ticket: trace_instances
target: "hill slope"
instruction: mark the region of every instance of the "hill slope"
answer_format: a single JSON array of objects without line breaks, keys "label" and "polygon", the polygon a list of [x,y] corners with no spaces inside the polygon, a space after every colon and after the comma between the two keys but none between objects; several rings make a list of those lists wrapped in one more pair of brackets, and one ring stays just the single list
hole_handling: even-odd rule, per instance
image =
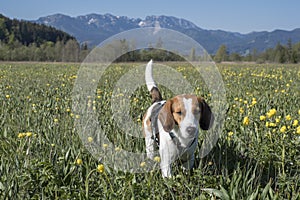
[{"label": "hill slope", "polygon": [[55,29],[54,27],[50,27],[42,24],[39,24],[21,20],[21,21],[14,19],[12,20],[0,14],[0,41],[6,44],[11,44],[15,42],[19,42],[23,45],[28,45],[34,43],[39,46],[44,43],[49,41],[54,43],[58,41],[66,42],[71,39],[75,39],[74,37],[60,30]]}]

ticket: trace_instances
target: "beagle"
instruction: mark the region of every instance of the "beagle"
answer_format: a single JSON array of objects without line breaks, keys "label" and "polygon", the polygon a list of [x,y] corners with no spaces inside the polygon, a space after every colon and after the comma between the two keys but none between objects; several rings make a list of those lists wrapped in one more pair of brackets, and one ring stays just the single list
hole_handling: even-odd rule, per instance
[{"label": "beagle", "polygon": [[154,159],[155,151],[158,147],[160,156],[160,166],[163,177],[172,177],[171,166],[174,161],[179,159],[183,166],[183,168],[188,170],[193,168],[194,162],[194,153],[197,146],[199,127],[204,130],[208,130],[211,126],[213,124],[214,118],[210,108],[203,98],[190,94],[186,94],[178,95],[166,101],[162,100],[162,96],[153,79],[152,72],[152,59],[147,65],[145,75],[146,84],[152,98],[152,105],[147,110],[143,118],[143,130],[145,138],[147,157],[150,159]]}]

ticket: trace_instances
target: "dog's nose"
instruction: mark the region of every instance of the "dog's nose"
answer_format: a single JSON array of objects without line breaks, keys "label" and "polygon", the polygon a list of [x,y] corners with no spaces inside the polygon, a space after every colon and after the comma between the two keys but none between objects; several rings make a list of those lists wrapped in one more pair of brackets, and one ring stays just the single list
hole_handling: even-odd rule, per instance
[{"label": "dog's nose", "polygon": [[186,130],[188,134],[192,134],[195,133],[196,129],[196,127],[190,127],[192,126],[188,127],[187,126]]}]

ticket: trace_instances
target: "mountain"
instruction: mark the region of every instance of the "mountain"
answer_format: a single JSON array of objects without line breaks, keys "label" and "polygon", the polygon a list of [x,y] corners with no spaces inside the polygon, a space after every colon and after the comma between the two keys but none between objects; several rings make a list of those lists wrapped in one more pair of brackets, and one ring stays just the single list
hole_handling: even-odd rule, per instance
[{"label": "mountain", "polygon": [[144,27],[153,27],[158,25],[163,28],[167,28],[181,32],[191,37],[201,44],[209,53],[214,54],[222,44],[226,44],[229,53],[236,52],[242,54],[246,54],[255,49],[259,52],[275,47],[278,43],[287,44],[288,39],[291,39],[293,43],[300,42],[300,28],[291,31],[277,30],[270,32],[265,31],[261,32],[254,32],[247,34],[242,34],[235,32],[230,32],[219,30],[206,30],[199,27],[187,20],[169,16],[148,16],[144,19],[136,18],[129,18],[125,16],[116,16],[109,14],[90,14],[82,16],[72,17],[60,14],[56,14],[40,18],[34,22],[51,26],[64,31],[74,36],[81,43],[87,42],[90,46],[94,46],[113,35],[130,29]]}]

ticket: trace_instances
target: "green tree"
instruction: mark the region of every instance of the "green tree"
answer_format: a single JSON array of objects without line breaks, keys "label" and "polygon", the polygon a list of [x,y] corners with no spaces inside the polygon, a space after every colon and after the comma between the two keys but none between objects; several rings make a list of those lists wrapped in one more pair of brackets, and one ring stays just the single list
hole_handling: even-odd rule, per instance
[{"label": "green tree", "polygon": [[278,63],[285,63],[286,61],[286,50],[284,46],[283,46],[279,43],[278,43],[275,49],[275,54],[274,61]]},{"label": "green tree", "polygon": [[221,45],[217,51],[215,56],[214,58],[215,62],[219,63],[225,61],[229,60],[228,59],[228,54],[226,45],[222,44],[224,45]]}]

